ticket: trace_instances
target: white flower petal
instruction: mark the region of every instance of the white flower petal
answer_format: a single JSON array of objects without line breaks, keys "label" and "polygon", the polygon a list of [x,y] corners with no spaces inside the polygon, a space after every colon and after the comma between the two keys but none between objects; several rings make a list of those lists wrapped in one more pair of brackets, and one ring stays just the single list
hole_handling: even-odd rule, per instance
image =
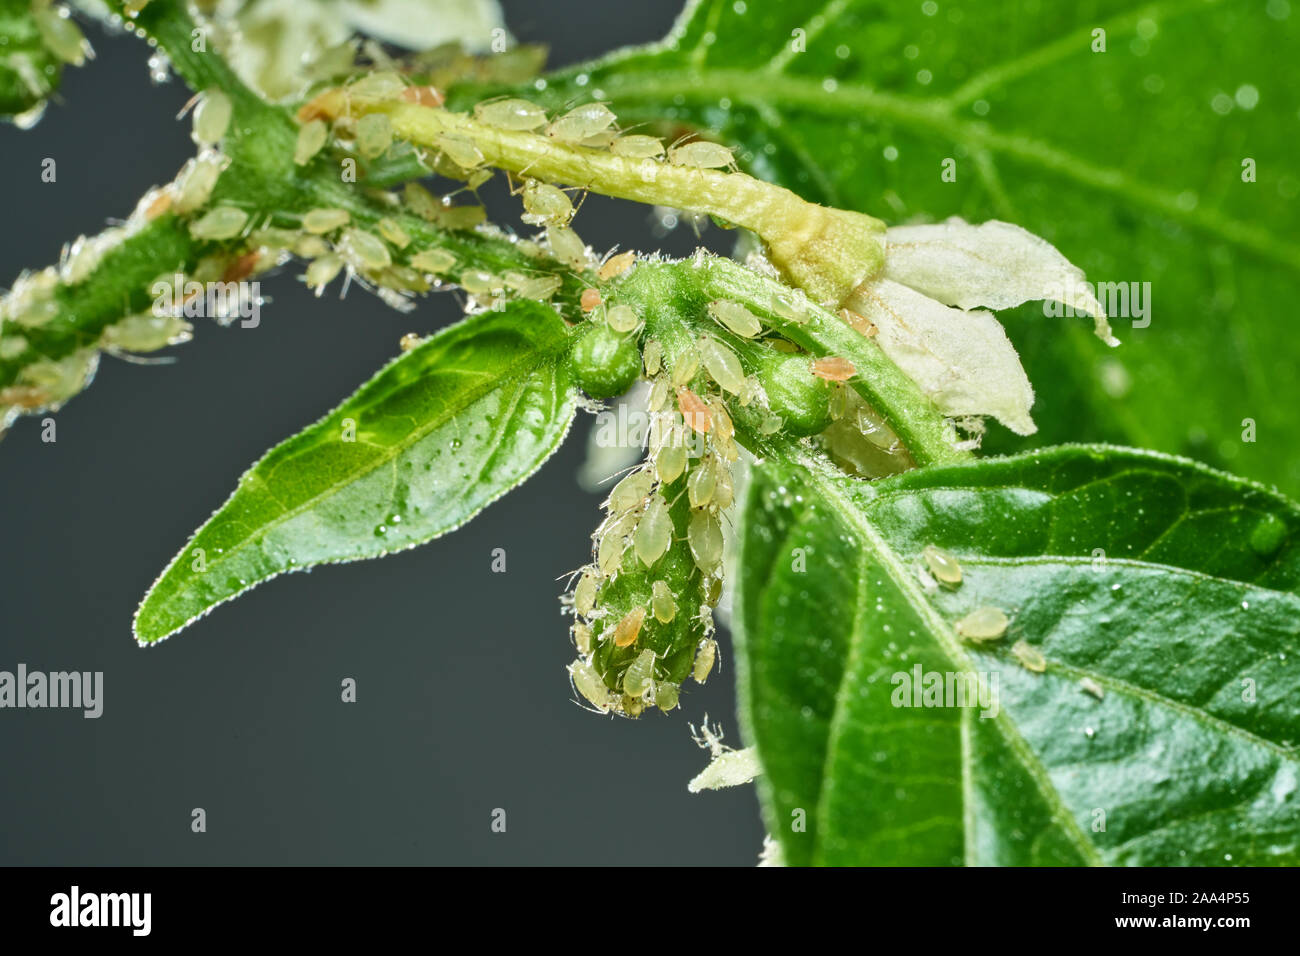
[{"label": "white flower petal", "polygon": [[[425,49],[456,41],[472,52],[485,52],[490,48],[496,29],[504,31],[504,19],[498,0],[462,0],[456,4],[432,3],[427,0],[350,0],[304,3],[300,0],[251,0],[243,4],[220,4],[214,13],[217,23],[234,33],[225,54],[239,77],[273,100],[292,99],[306,91],[309,81],[304,68],[329,47],[337,45],[357,32],[409,49]],[[505,31],[495,36],[509,38]]]},{"label": "white flower petal", "polygon": [[1109,345],[1117,345],[1103,309],[1084,282],[1084,274],[1049,243],[1016,225],[995,220],[974,226],[956,217],[940,224],[893,227],[887,230],[885,277],[904,284],[946,304],[966,309],[982,306],[998,310],[1014,307],[1027,301],[1044,299],[1061,302],[1094,319],[1096,334]]},{"label": "white flower petal", "polygon": [[472,52],[487,52],[492,44],[494,30],[502,29],[501,37],[506,38],[503,15],[498,0],[460,0],[454,3],[438,3],[427,0],[342,0],[340,8],[349,25],[360,32],[409,49],[427,49],[449,42],[458,42]]},{"label": "white flower petal", "polygon": [[1037,431],[1029,412],[1035,396],[1015,350],[995,316],[985,311],[964,311],[944,305],[896,281],[883,279],[859,287],[846,303],[847,308],[869,319],[878,329],[875,338],[887,355],[949,416],[991,415],[1018,434],[1027,435]]}]

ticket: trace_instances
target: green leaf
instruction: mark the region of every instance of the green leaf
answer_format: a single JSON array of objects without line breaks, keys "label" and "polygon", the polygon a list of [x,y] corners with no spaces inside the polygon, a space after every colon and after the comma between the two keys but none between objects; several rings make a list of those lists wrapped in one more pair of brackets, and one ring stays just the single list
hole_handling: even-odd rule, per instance
[{"label": "green leaf", "polygon": [[142,602],[134,623],[138,641],[146,644],[165,638],[221,603],[278,574],[319,564],[375,557],[424,543],[461,525],[535,471],[557,448],[575,415],[574,391],[563,358],[569,346],[568,329],[553,309],[536,303],[519,302],[459,323],[393,361],[325,418],[272,449],[242,477],[235,492],[170,564]]},{"label": "green leaf", "polygon": [[[1070,446],[1009,458],[916,471],[874,483],[845,478],[815,461],[768,461],[757,469],[744,521],[737,622],[744,718],[766,773],[760,780],[768,825],[792,864],[1294,864],[1300,861],[1300,640],[1300,508],[1276,494],[1185,460],[1110,447]],[[952,696],[917,708],[907,683],[920,675],[977,675],[998,706],[964,706]],[[980,605],[1003,609],[1011,623],[1003,639],[979,644],[960,639],[954,624]],[[922,549],[930,543],[956,554],[964,577],[956,589],[922,583]],[[1021,667],[1010,647],[1024,640],[1047,659],[1044,674]],[[1083,692],[1083,680],[1094,681],[1105,697]],[[806,832],[791,828],[806,810]]]},{"label": "green leaf", "polygon": [[[1006,219],[1050,240],[1094,282],[1150,282],[1151,326],[1115,321],[1122,348],[1109,351],[1092,337],[1087,319],[1047,318],[1039,307],[1021,309],[1010,330],[1040,396],[1035,417],[1044,427],[1038,441],[1111,439],[1196,456],[1300,494],[1300,419],[1290,413],[1300,346],[1279,303],[1295,298],[1300,251],[1294,228],[1300,185],[1291,157],[1296,105],[1290,91],[1300,20],[1283,5],[1243,0],[1046,4],[1027,17],[1022,3],[1002,0],[965,5],[826,0],[692,2],[667,40],[550,75],[543,97],[552,107],[596,97],[611,101],[623,127],[658,122],[661,133],[689,125],[732,145],[745,168],[818,201],[900,222],[961,216],[971,221]],[[941,180],[941,163],[956,159],[956,182]],[[1244,159],[1255,160],[1257,182],[1242,182]],[[1255,421],[1259,441],[1243,441],[1243,419]],[[1106,52],[1092,52],[1097,29],[1106,30]],[[1026,444],[998,433],[1001,448]]]}]

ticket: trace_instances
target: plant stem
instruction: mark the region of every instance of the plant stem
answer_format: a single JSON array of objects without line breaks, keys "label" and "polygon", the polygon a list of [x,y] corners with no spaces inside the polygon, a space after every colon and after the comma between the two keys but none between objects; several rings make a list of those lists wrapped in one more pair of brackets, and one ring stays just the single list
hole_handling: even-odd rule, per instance
[{"label": "plant stem", "polygon": [[766,243],[770,260],[793,284],[806,290],[818,303],[839,306],[857,286],[879,274],[884,261],[884,223],[865,214],[811,204],[789,190],[737,172],[730,173],[646,159],[624,158],[607,150],[574,146],[537,133],[499,129],[460,113],[393,100],[376,100],[350,97],[345,90],[336,90],[313,101],[313,106],[328,114],[383,112],[391,118],[396,135],[435,150],[451,136],[473,143],[489,165],[542,180],[638,202],[704,212],[754,232]]},{"label": "plant stem", "polygon": [[695,260],[639,266],[618,288],[614,298],[633,306],[646,320],[648,337],[660,339],[670,353],[677,353],[701,331],[707,330],[744,356],[769,346],[731,334],[706,317],[708,301],[721,298],[741,303],[761,317],[765,325],[819,357],[833,355],[849,358],[858,372],[849,384],[885,419],[919,466],[967,461],[973,456],[954,447],[954,432],[945,417],[873,340],[865,337],[834,314],[809,302],[804,309],[805,322],[785,318],[772,309],[773,298],[790,293],[786,287],[730,260],[700,254]]}]

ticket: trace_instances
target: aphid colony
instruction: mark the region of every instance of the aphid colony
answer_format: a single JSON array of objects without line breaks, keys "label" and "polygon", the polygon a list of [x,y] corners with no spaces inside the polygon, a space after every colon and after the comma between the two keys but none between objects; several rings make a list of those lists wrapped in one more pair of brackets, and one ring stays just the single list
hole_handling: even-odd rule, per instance
[{"label": "aphid colony", "polygon": [[731,466],[740,455],[724,395],[744,396],[746,403],[761,396],[761,386],[745,373],[734,351],[708,334],[670,358],[654,339],[637,348],[641,319],[628,305],[602,302],[591,311],[598,314],[580,336],[574,354],[583,387],[602,397],[620,393],[643,374],[652,381],[647,461],[615,484],[606,503],[607,515],[593,536],[593,563],[580,571],[572,597],[574,638],[580,657],[569,669],[575,689],[597,710],[635,716],[651,705],[667,711],[676,707],[682,682],[689,676],[703,684],[718,656],[711,613],[722,592],[723,515],[736,499]]},{"label": "aphid colony", "polygon": [[[490,149],[483,129],[540,136],[567,147],[603,150],[623,159],[698,169],[736,169],[732,150],[719,144],[698,140],[665,145],[658,138],[641,133],[623,133],[617,128],[617,117],[604,102],[580,104],[553,118],[542,107],[522,98],[508,97],[479,102],[472,111],[479,130],[451,128],[432,134],[425,143],[430,149],[412,147],[423,163],[438,174],[467,181],[471,191],[491,176],[485,149]],[[328,141],[327,119],[333,119],[335,135],[353,139],[362,158],[371,159],[386,153],[393,140],[392,122],[384,112],[367,112],[366,107],[392,100],[441,108],[443,98],[431,87],[410,86],[398,72],[373,72],[339,89],[327,90],[303,106],[298,115],[302,125],[294,161],[306,164]],[[577,210],[569,191],[528,175],[524,167],[521,186],[511,191],[522,198],[524,223],[546,228],[549,248],[556,259],[577,269],[590,264],[586,246],[568,226]],[[362,116],[354,119],[352,112],[357,107]]]},{"label": "aphid colony", "polygon": [[[84,283],[111,253],[162,214],[177,207],[192,210],[202,205],[226,160],[207,149],[188,163],[174,184],[147,192],[124,223],[110,227],[94,236],[82,236],[64,248],[58,266],[20,275],[7,294],[0,298],[0,361],[20,358],[27,352],[31,335],[61,314],[60,295]],[[39,359],[25,363],[14,384],[0,389],[0,434],[16,413],[57,407],[85,387],[95,374],[101,349],[115,354],[149,352],[189,339],[191,328],[181,317],[147,312],[120,318],[104,328],[97,343],[75,349],[62,357]]]},{"label": "aphid colony", "polygon": [[[782,429],[795,436],[814,435],[829,423],[831,399],[842,377],[818,375],[817,359],[772,347],[749,349],[744,362],[736,349],[765,333],[763,320],[740,303],[714,299],[704,311],[717,325],[682,344],[670,355],[655,338],[639,342],[645,322],[633,307],[618,301],[618,289],[589,288],[580,301],[588,320],[577,336],[571,360],[579,386],[597,400],[621,394],[642,376],[650,381],[648,456],[646,462],[621,480],[608,496],[606,517],[593,537],[593,563],[580,571],[572,597],[575,642],[581,656],[569,669],[575,689],[597,710],[635,716],[651,705],[667,710],[676,706],[682,682],[688,674],[703,682],[716,659],[711,609],[722,595],[723,517],[736,498],[732,469],[740,453],[729,402],[734,402],[752,425],[768,435]],[[597,274],[612,277],[625,271],[634,259],[625,254],[610,258]]]},{"label": "aphid colony", "polygon": [[[703,684],[713,667],[717,656],[712,610],[721,596],[723,544],[722,515],[735,499],[730,466],[736,456],[727,428],[709,429],[707,441],[690,443],[687,424],[677,411],[662,409],[652,415],[648,460],[615,484],[606,503],[607,515],[593,536],[593,562],[580,571],[572,596],[574,641],[580,657],[569,669],[575,687],[585,700],[600,711],[636,716],[651,705],[667,712],[677,705],[682,682],[689,676]],[[722,422],[727,414],[720,400],[710,408],[711,421]]]}]

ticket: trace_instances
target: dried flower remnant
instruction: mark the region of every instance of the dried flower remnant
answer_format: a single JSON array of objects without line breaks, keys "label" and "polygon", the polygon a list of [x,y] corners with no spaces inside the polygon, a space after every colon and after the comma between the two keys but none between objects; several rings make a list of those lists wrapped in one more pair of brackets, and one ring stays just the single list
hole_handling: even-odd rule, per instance
[{"label": "dried flower remnant", "polygon": [[982,307],[1001,311],[1034,300],[1056,301],[1094,318],[1096,335],[1109,345],[1117,345],[1103,309],[1084,285],[1084,272],[1073,265],[1051,244],[1014,224],[993,220],[975,226],[955,217],[941,224],[891,227],[886,234],[885,278],[900,282],[937,301],[965,310]]}]

